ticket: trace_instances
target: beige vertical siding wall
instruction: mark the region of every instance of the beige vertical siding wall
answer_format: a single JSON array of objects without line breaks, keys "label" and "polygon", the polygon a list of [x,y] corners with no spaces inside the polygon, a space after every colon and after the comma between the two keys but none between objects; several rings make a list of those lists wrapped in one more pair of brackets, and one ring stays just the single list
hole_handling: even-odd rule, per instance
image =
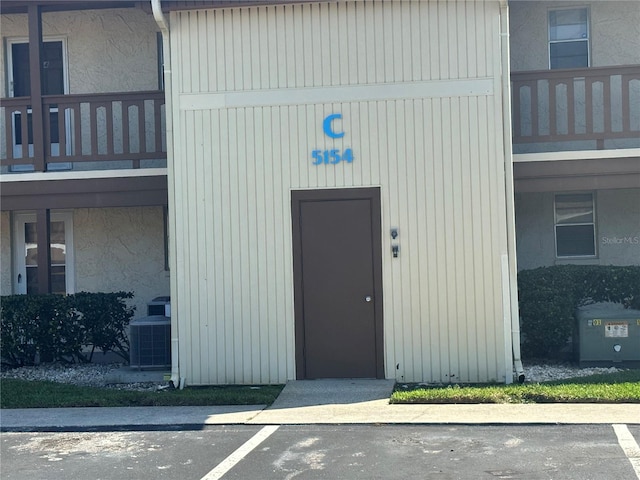
[{"label": "beige vertical siding wall", "polygon": [[[174,87],[175,163],[169,180],[176,196],[172,306],[179,325],[181,375],[191,384],[282,382],[295,377],[293,285],[290,190],[311,188],[381,186],[382,204],[385,376],[407,381],[504,381],[511,369],[510,343],[503,305],[501,260],[507,251],[498,2],[358,2],[180,12],[171,15]],[[312,166],[311,150],[353,148],[354,162]],[[344,115],[334,126],[345,131],[343,139],[330,140],[322,133],[322,119],[331,112]],[[400,258],[392,259],[389,232],[390,226],[399,227]]]}]

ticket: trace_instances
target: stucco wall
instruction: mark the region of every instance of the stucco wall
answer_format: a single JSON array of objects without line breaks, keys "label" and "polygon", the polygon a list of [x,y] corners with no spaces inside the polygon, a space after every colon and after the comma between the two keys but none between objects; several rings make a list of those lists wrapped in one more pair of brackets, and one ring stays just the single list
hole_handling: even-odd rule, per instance
[{"label": "stucco wall", "polygon": [[[104,9],[64,12],[55,12],[43,13],[42,18],[43,36],[63,36],[67,41],[70,92],[75,94],[151,90],[156,90],[158,86],[156,24],[152,16],[135,7],[125,9]],[[27,38],[27,14],[1,15],[0,24],[3,40],[14,38]],[[2,48],[0,62],[0,91],[4,97],[8,94],[7,85],[5,49]]]},{"label": "stucco wall", "polygon": [[640,265],[640,188],[631,190],[613,190],[598,192],[597,211],[600,225],[597,232],[598,247],[602,264],[627,265]]},{"label": "stucco wall", "polygon": [[[133,207],[127,208],[79,209],[73,210],[73,247],[75,255],[75,291],[95,292],[133,291],[135,295],[132,303],[136,306],[136,317],[146,315],[146,303],[157,296],[169,295],[169,272],[164,270],[164,224],[162,207]],[[10,228],[10,216],[8,212],[2,212],[0,219],[1,265],[0,286],[2,295],[12,294],[11,273],[11,260],[12,252]]]},{"label": "stucco wall", "polygon": [[554,192],[516,194],[515,198],[518,263],[519,270],[559,264],[573,263],[610,265],[640,265],[640,189],[621,189],[595,191],[597,254],[596,258],[581,260],[555,259],[554,223]]},{"label": "stucco wall", "polygon": [[10,213],[4,211],[0,213],[0,295],[8,295],[12,293],[11,278],[11,244],[10,221]]},{"label": "stucco wall", "polygon": [[74,211],[74,234],[76,291],[131,291],[135,292],[136,317],[146,315],[146,305],[152,298],[162,295],[169,295],[169,273],[164,270],[164,227],[162,207],[137,207],[130,208],[78,209]]},{"label": "stucco wall", "polygon": [[541,70],[548,69],[548,9],[563,8],[574,6],[590,7],[590,32],[591,66],[606,66],[640,64],[640,1],[594,1],[588,2],[550,1],[510,1],[510,28],[511,66],[513,71]]}]

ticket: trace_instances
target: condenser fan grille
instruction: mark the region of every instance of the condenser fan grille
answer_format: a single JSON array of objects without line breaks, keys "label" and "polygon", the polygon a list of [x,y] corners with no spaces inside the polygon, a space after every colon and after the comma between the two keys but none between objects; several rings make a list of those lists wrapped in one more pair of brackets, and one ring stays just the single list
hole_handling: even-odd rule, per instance
[{"label": "condenser fan grille", "polygon": [[158,315],[153,315],[132,321],[130,324],[130,366],[141,368],[166,367],[171,365],[170,344],[171,326],[169,317]]}]

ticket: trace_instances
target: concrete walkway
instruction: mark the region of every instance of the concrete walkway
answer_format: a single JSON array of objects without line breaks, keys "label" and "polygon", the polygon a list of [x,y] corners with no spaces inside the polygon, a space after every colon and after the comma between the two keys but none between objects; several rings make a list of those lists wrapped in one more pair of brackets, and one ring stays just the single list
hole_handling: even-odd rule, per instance
[{"label": "concrete walkway", "polygon": [[312,406],[343,405],[351,405],[380,400],[388,401],[394,389],[395,380],[354,379],[319,379],[317,380],[308,380],[288,381],[284,388],[274,403],[268,409],[273,410],[278,410]]},{"label": "concrete walkway", "polygon": [[388,400],[393,388],[393,381],[381,380],[317,380],[288,382],[278,399],[268,409],[263,406],[155,407],[74,408],[40,409],[0,409],[0,426],[4,431],[74,429],[140,428],[161,427],[178,429],[187,426],[199,428],[206,425],[271,424],[476,424],[640,424],[640,404],[531,404],[389,405]]},{"label": "concrete walkway", "polygon": [[430,404],[410,405],[390,405],[389,399],[394,387],[394,380],[349,380],[315,380],[289,381],[276,401],[268,408],[246,422],[250,424],[555,424],[640,423],[640,404],[487,404],[441,405]]}]

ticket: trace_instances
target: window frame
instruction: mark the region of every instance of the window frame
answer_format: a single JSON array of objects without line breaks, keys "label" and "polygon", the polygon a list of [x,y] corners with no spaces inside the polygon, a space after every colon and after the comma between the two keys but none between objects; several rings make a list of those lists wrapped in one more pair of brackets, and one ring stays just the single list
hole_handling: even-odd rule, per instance
[{"label": "window frame", "polygon": [[[14,71],[14,64],[16,60],[13,54],[13,46],[17,44],[29,44],[29,37],[7,37],[6,42],[7,91],[9,98],[15,98]],[[45,35],[42,43],[61,43],[62,65],[63,95],[70,94],[69,69],[68,40],[66,35]],[[12,130],[12,147],[14,151],[13,155],[18,158],[33,157],[33,142],[29,143],[29,132],[22,132],[21,143],[17,143],[15,127]],[[65,112],[67,154],[70,155],[73,143],[71,136],[71,117],[70,112]],[[69,162],[56,162],[48,165],[47,170],[70,170],[73,165]],[[9,168],[11,172],[34,172],[33,164],[25,164],[21,165],[13,165]],[[58,115],[58,107],[53,105],[50,109],[50,114]],[[17,112],[11,112],[12,121],[15,125]],[[51,148],[59,148],[59,143],[52,143]],[[32,109],[28,107],[27,112],[29,118],[32,114]]]},{"label": "window frame", "polygon": [[[556,260],[579,259],[591,259],[598,258],[597,225],[596,198],[595,192],[591,191],[578,191],[576,192],[560,192],[554,193],[553,202],[553,222],[554,226],[553,230],[554,238],[554,255]],[[569,226],[588,226],[592,226],[593,236],[593,254],[567,255],[559,255],[558,248],[558,227],[562,228]],[[567,196],[570,195],[591,195],[592,215],[592,222],[558,223],[557,219],[558,197]]]},{"label": "window frame", "polygon": [[[36,214],[31,212],[16,212],[13,217],[13,245],[14,249],[13,258],[15,270],[12,281],[12,286],[14,294],[27,294],[27,281],[25,251],[25,236],[24,227],[26,223],[37,223]],[[65,226],[65,282],[66,294],[70,294],[75,293],[75,250],[73,238],[73,211],[62,210],[60,211],[51,211],[50,216],[50,222],[63,222]],[[18,282],[18,275],[24,276],[24,282]]]},{"label": "window frame", "polygon": [[[551,45],[554,44],[565,43],[586,42],[587,46],[587,65],[583,67],[574,67],[577,68],[587,68],[591,67],[591,39],[590,16],[590,8],[584,5],[580,6],[574,6],[558,8],[550,8],[547,12],[547,42],[548,66],[550,70],[561,70],[562,68],[552,67]],[[551,39],[551,12],[567,11],[569,10],[584,10],[586,13],[586,30],[587,34],[586,39],[554,40]]]}]

